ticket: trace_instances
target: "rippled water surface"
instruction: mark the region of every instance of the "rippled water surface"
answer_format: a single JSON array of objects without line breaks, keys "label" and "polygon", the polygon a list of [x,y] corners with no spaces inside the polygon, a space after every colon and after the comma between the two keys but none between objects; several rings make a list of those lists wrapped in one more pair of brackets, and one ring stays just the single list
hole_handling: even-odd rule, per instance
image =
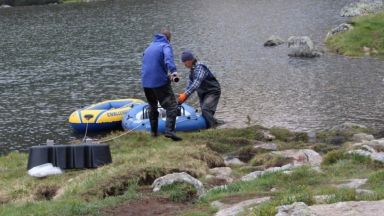
[{"label": "rippled water surface", "polygon": [[[67,122],[69,114],[82,106],[109,99],[126,98],[144,98],[140,83],[140,65],[142,52],[152,39],[152,34],[163,26],[169,26],[173,33],[173,45],[179,72],[186,74],[187,70],[179,63],[179,56],[184,48],[189,48],[212,69],[221,83],[223,91],[217,114],[218,118],[225,120],[228,127],[243,127],[249,121],[270,127],[277,126],[303,131],[325,128],[347,121],[359,123],[378,128],[383,128],[383,92],[384,62],[369,58],[353,59],[327,53],[322,57],[314,59],[296,59],[287,57],[287,46],[265,49],[262,45],[270,35],[277,35],[285,39],[293,35],[309,35],[319,47],[324,47],[323,39],[327,31],[345,20],[337,14],[347,0],[243,0],[207,0],[201,1],[167,0],[118,0],[93,3],[21,7],[0,10],[0,96],[0,154],[15,150],[26,150],[30,146],[43,143],[48,139],[53,139],[57,142],[66,143],[82,135],[75,135]],[[176,92],[182,91],[185,81],[174,86]],[[190,101],[196,104],[196,97]]]}]

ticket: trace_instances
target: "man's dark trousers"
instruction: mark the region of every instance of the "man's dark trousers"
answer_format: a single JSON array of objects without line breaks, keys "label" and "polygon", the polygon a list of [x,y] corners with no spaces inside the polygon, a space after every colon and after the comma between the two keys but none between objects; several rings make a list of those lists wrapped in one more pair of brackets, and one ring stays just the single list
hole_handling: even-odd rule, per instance
[{"label": "man's dark trousers", "polygon": [[175,131],[176,118],[178,113],[177,108],[177,104],[175,96],[170,83],[163,86],[155,88],[144,88],[145,95],[147,99],[149,106],[149,117],[151,125],[151,132],[157,135],[158,119],[159,114],[158,109],[158,101],[161,105],[166,111],[166,117],[165,134],[170,133],[174,133]]}]

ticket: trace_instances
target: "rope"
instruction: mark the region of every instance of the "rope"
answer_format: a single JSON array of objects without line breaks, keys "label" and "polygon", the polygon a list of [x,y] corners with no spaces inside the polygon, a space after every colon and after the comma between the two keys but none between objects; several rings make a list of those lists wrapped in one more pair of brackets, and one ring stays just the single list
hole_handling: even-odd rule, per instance
[{"label": "rope", "polygon": [[[100,142],[107,142],[118,138],[122,136],[126,135],[131,132],[132,132],[139,127],[140,127],[143,120],[142,120],[139,125],[132,129],[128,131],[117,136],[113,137],[109,139],[103,140],[98,141]],[[177,122],[176,120],[176,124],[179,123],[189,120],[190,119],[184,119],[184,120]]]}]

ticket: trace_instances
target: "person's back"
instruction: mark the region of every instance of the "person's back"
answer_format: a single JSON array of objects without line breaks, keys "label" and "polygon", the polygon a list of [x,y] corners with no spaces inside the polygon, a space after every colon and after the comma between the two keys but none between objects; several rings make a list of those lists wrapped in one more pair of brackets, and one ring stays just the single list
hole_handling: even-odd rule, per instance
[{"label": "person's back", "polygon": [[156,34],[153,41],[148,48],[144,51],[142,65],[142,84],[144,88],[154,88],[158,87],[163,86],[169,83],[169,79],[167,74],[168,70],[172,73],[176,71],[176,67],[173,62],[173,53],[172,48],[167,39],[165,35],[161,34]]}]

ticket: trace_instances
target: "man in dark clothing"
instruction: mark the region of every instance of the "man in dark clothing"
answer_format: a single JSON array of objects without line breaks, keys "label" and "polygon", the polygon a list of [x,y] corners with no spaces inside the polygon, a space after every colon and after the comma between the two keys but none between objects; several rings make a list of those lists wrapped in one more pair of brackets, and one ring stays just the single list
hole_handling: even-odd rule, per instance
[{"label": "man in dark clothing", "polygon": [[[170,31],[166,29],[162,29],[160,33],[155,35],[152,43],[144,50],[142,65],[142,84],[149,106],[149,116],[152,136],[156,137],[158,134],[158,119],[159,115],[158,108],[158,102],[166,111],[166,122],[165,137],[170,138],[175,141],[179,141],[183,139],[175,135],[175,130],[176,118],[178,113],[177,106],[177,102],[171,86],[171,80],[177,77],[177,69],[174,62],[172,46],[170,44],[171,35]],[[168,75],[168,70],[172,74]]]},{"label": "man in dark clothing", "polygon": [[181,59],[185,66],[190,69],[189,80],[188,85],[184,92],[179,95],[178,102],[180,104],[184,103],[191,94],[195,91],[197,92],[199,99],[203,117],[205,118],[208,128],[215,127],[217,126],[218,122],[214,117],[221,93],[220,83],[218,82],[207,66],[197,61],[191,52],[187,51],[184,51],[181,56]]}]

